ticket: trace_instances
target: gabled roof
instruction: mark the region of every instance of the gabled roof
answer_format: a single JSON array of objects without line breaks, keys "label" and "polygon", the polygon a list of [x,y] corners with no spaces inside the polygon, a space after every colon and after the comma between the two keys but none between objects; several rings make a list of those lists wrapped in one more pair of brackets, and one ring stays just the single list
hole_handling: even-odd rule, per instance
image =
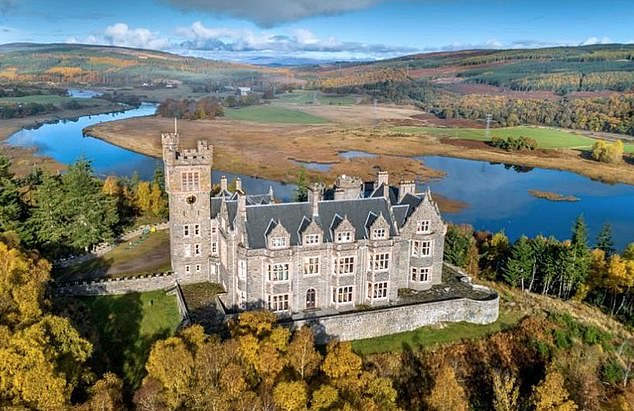
[{"label": "gabled roof", "polygon": [[[265,237],[272,228],[271,221],[275,225],[280,224],[286,228],[290,234],[290,243],[293,247],[301,243],[300,235],[312,221],[312,206],[307,202],[301,203],[289,203],[262,205],[247,205],[247,216],[246,229],[250,248],[257,249],[266,247]],[[366,225],[369,220],[368,218],[373,219],[382,214],[390,226],[391,235],[396,235],[391,219],[388,203],[382,198],[333,201],[323,201],[319,203],[319,221],[315,221],[324,231],[324,242],[332,241],[332,231],[335,227],[347,218],[355,229],[356,240],[362,240],[366,238]],[[234,202],[227,202],[228,210]],[[233,214],[235,217],[235,206],[233,206]]]}]

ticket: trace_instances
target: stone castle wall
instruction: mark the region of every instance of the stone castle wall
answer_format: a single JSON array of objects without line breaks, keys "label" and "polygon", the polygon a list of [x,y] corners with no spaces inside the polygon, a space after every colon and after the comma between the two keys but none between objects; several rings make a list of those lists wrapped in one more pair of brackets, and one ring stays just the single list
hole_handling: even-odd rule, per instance
[{"label": "stone castle wall", "polygon": [[176,286],[176,276],[171,272],[160,273],[122,278],[112,278],[90,281],[79,281],[60,283],[54,284],[54,293],[59,296],[69,295],[80,296],[114,295],[138,292],[145,292],[166,289]]},{"label": "stone castle wall", "polygon": [[495,294],[488,300],[472,300],[467,298],[387,307],[336,314],[307,319],[291,320],[285,320],[280,323],[294,328],[309,325],[315,334],[316,341],[321,344],[325,343],[334,338],[345,341],[377,337],[397,333],[414,330],[421,327],[446,322],[466,322],[474,324],[490,324],[497,320],[499,312],[499,297]]}]

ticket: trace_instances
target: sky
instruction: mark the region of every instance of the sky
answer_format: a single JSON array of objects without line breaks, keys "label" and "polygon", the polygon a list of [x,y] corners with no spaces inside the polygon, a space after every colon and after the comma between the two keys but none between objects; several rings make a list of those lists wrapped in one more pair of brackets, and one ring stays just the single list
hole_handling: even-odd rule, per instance
[{"label": "sky", "polygon": [[0,0],[0,44],[15,42],[102,44],[154,49],[223,60],[242,61],[297,59],[334,60],[372,60],[422,52],[479,48],[509,48],[608,43],[634,43],[634,1],[629,0],[400,0],[53,0]]}]

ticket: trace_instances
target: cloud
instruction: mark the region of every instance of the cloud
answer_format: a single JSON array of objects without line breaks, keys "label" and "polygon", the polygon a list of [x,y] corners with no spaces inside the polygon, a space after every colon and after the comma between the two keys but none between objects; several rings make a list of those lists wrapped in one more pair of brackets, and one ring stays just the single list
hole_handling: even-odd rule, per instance
[{"label": "cloud", "polygon": [[259,52],[285,54],[321,53],[340,55],[363,54],[371,58],[399,55],[416,52],[416,48],[340,41],[334,37],[320,38],[310,31],[305,29],[297,29],[288,34],[278,34],[267,32],[254,32],[250,30],[206,27],[202,22],[195,22],[189,27],[177,29],[177,33],[186,39],[180,43],[180,47],[184,49],[203,51],[232,52]]},{"label": "cloud", "polygon": [[159,50],[168,48],[171,44],[169,40],[157,33],[145,28],[130,28],[126,23],[118,23],[107,27],[103,32],[93,34],[84,39],[78,39],[74,37],[67,39],[67,43],[82,43],[108,45]]},{"label": "cloud", "polygon": [[185,10],[194,10],[208,12],[214,14],[250,20],[262,27],[270,28],[281,23],[296,21],[309,17],[339,14],[371,7],[386,0],[160,0],[170,4],[177,8]]},{"label": "cloud", "polygon": [[605,37],[590,37],[583,42],[578,45],[580,45],[584,46],[588,45],[607,44],[613,43],[613,41],[608,37],[603,36]]}]

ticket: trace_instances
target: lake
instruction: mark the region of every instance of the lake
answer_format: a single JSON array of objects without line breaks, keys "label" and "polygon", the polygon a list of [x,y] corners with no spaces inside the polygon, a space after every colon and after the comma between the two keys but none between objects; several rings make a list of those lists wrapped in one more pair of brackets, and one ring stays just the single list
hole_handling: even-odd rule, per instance
[{"label": "lake", "polygon": [[[445,178],[422,182],[419,186],[420,191],[428,184],[434,193],[466,203],[468,207],[456,213],[445,213],[444,217],[448,222],[472,224],[475,228],[493,231],[503,230],[514,240],[522,234],[533,236],[538,234],[553,235],[561,239],[569,238],[571,224],[582,213],[589,226],[591,243],[604,222],[613,225],[615,243],[619,249],[634,240],[634,187],[623,184],[607,184],[568,172],[540,169],[525,169],[480,161],[428,156],[416,158],[428,166],[446,172]],[[52,157],[63,164],[69,164],[82,157],[91,160],[97,175],[131,176],[136,171],[142,179],[150,179],[157,167],[163,167],[160,160],[133,152],[94,138],[82,136],[82,129],[95,123],[154,114],[157,105],[143,104],[138,108],[119,113],[80,117],[76,120],[46,124],[36,129],[22,130],[11,136],[8,141],[12,145],[37,147],[40,153]],[[223,174],[231,180],[240,177],[247,192],[264,194],[272,186],[277,199],[288,201],[294,197],[295,185],[214,170],[213,181],[217,184]],[[558,202],[532,197],[528,190],[548,191],[578,197],[578,202]],[[340,153],[342,158],[371,157],[376,155],[355,151]],[[329,166],[315,164],[314,168]]]},{"label": "lake", "polygon": [[[110,175],[129,177],[136,172],[141,179],[151,179],[156,169],[163,167],[161,160],[134,152],[114,145],[99,139],[82,135],[82,130],[87,127],[98,123],[135,117],[152,115],[156,112],[157,104],[143,103],[140,107],[122,112],[79,117],[78,119],[58,121],[54,123],[46,124],[34,129],[23,129],[10,136],[7,142],[12,145],[37,148],[39,154],[51,157],[63,164],[70,164],[81,158],[90,160],[97,175],[103,177]],[[221,176],[226,175],[230,181],[239,176],[246,191],[256,193],[267,193],[269,188],[273,186],[275,197],[283,201],[288,201],[294,197],[295,186],[282,183],[275,181],[227,173],[220,170],[214,170],[213,177],[214,183],[219,183]]]}]

